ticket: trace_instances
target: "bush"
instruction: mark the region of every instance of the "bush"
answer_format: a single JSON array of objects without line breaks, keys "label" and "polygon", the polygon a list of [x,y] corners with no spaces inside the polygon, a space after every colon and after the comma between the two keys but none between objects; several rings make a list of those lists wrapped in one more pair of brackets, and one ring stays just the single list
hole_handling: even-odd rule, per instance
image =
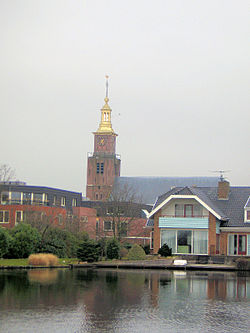
[{"label": "bush", "polygon": [[31,254],[28,259],[28,264],[34,266],[54,266],[58,265],[59,259],[58,261],[58,257],[52,254],[40,253],[38,254]]},{"label": "bush", "polygon": [[158,254],[159,254],[164,257],[172,256],[172,249],[170,248],[169,247],[167,244],[165,244],[158,250]]},{"label": "bush", "polygon": [[8,230],[7,230],[4,228],[0,227],[0,258],[4,257],[4,255],[8,253],[8,250],[12,240],[11,236],[9,234]]},{"label": "bush", "polygon": [[77,252],[77,258],[83,261],[91,262],[98,261],[100,254],[100,247],[96,241],[90,239],[85,241],[84,241],[80,244],[78,249]]},{"label": "bush", "polygon": [[129,251],[128,256],[129,261],[130,260],[143,260],[147,257],[146,256],[145,252],[142,247],[136,244],[135,243]]},{"label": "bush", "polygon": [[148,244],[141,247],[143,248],[143,249],[146,254],[146,255],[150,254],[150,245]]},{"label": "bush", "polygon": [[79,242],[77,238],[71,233],[67,231],[59,229],[60,228],[50,228],[48,230],[43,237],[39,251],[39,252],[46,253],[51,253],[61,258],[68,257],[74,257],[77,255],[77,251]]},{"label": "bush", "polygon": [[120,245],[117,239],[113,238],[114,239],[108,240],[107,245],[106,254],[108,259],[119,259],[120,255]]},{"label": "bush", "polygon": [[41,237],[38,231],[34,228],[29,225],[22,223],[21,223],[15,227],[10,231],[12,238],[12,240],[10,244],[8,252],[5,256],[9,258],[26,258],[32,253],[37,252],[37,250],[41,240]]}]

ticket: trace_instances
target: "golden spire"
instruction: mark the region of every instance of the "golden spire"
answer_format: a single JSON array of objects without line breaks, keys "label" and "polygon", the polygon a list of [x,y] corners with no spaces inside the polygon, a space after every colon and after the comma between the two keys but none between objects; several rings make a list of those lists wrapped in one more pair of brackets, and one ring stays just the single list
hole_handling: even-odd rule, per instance
[{"label": "golden spire", "polygon": [[111,117],[111,109],[109,105],[108,104],[109,99],[108,96],[108,75],[106,75],[106,96],[104,99],[105,103],[101,110],[101,121],[98,129],[96,133],[100,133],[115,134],[113,128],[112,130]]}]

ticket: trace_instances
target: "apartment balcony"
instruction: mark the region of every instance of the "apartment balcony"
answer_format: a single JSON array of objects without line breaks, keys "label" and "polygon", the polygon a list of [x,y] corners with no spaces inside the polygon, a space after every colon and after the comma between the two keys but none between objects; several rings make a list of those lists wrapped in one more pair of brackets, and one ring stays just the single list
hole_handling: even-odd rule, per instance
[{"label": "apartment balcony", "polygon": [[164,228],[193,229],[208,229],[209,225],[209,220],[208,216],[186,217],[165,216],[163,216],[159,218],[159,228]]}]

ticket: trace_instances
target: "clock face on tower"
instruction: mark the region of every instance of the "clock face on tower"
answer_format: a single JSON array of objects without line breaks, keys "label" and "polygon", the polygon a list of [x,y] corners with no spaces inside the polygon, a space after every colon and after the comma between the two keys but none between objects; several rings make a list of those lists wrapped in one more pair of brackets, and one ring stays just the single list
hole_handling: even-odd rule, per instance
[{"label": "clock face on tower", "polygon": [[103,137],[99,137],[98,140],[97,144],[99,144],[97,145],[101,147],[105,145],[105,138]]}]

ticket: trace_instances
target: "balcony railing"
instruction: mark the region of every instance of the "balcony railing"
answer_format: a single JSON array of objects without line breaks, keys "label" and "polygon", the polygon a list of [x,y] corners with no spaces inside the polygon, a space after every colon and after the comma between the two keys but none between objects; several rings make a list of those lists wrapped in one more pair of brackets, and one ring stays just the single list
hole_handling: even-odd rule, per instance
[{"label": "balcony railing", "polygon": [[208,215],[190,215],[192,216],[178,215],[179,216],[175,215],[163,215],[160,217],[175,218],[188,218],[186,219],[191,218],[207,218],[210,216]]}]

